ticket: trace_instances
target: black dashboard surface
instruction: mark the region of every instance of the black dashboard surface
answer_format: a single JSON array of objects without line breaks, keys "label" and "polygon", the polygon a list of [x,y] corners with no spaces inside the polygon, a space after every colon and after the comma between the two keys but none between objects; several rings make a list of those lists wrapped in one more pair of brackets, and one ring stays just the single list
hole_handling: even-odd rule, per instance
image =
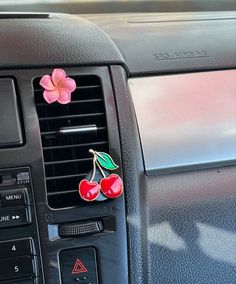
[{"label": "black dashboard surface", "polygon": [[27,67],[54,66],[101,65],[114,64],[120,64],[124,61],[118,49],[108,36],[94,24],[84,19],[74,16],[59,14],[31,14],[23,14],[21,17],[16,14],[1,14],[0,19],[1,23],[0,28],[0,36],[2,39],[0,46],[0,51],[1,57],[0,64],[0,68],[18,68]]},{"label": "black dashboard surface", "polygon": [[150,74],[218,69],[228,69],[236,66],[236,38],[235,34],[236,18],[235,12],[216,12],[195,13],[174,13],[99,15],[85,15],[81,17],[58,14],[32,14],[32,18],[26,14],[20,17],[3,14],[0,27],[0,36],[4,39],[0,47],[1,59],[0,68],[15,68],[23,67],[89,65],[119,64],[124,66],[131,76]]},{"label": "black dashboard surface", "polygon": [[211,12],[207,13],[178,13],[134,14],[107,15],[103,17],[94,15],[85,17],[95,23],[107,33],[117,45],[124,58],[130,72],[133,76],[142,74],[173,73],[177,71],[188,72],[188,71],[232,68],[236,66],[236,34],[235,30],[236,22],[236,16],[235,12]]}]

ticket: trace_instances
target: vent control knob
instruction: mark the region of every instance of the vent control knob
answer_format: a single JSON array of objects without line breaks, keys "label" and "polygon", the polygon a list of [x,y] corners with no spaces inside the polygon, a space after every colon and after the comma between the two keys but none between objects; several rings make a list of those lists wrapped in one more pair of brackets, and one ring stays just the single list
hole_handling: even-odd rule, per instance
[{"label": "vent control knob", "polygon": [[96,234],[101,232],[105,229],[104,228],[102,221],[92,221],[90,222],[79,223],[75,223],[65,224],[59,225],[58,232],[60,237],[63,238],[79,237],[92,234]]}]

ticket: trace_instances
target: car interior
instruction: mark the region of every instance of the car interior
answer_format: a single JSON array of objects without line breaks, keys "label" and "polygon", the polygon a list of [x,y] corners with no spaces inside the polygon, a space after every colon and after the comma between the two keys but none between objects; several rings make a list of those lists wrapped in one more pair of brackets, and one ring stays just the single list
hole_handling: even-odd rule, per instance
[{"label": "car interior", "polygon": [[236,2],[232,0],[88,0],[17,0],[0,1],[0,284],[236,284]]}]

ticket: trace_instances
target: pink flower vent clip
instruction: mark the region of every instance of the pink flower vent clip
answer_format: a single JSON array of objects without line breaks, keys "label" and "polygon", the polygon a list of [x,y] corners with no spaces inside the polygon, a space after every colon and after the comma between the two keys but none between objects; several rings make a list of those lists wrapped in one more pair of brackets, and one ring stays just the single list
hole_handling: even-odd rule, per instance
[{"label": "pink flower vent clip", "polygon": [[47,103],[51,104],[52,103],[57,101],[58,103],[63,104],[67,104],[72,101],[71,100],[71,93],[76,89],[76,85],[75,81],[71,78],[67,77],[66,72],[62,69],[54,69],[51,76],[49,75],[44,75],[41,79],[39,84],[44,88],[44,91],[43,96]]}]

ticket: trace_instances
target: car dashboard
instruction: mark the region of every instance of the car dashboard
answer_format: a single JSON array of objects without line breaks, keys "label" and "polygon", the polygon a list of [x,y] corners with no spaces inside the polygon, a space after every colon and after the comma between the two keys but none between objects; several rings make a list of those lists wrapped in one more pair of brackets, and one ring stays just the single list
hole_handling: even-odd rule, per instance
[{"label": "car dashboard", "polygon": [[[0,13],[0,191],[0,283],[11,284],[150,284],[159,283],[224,284],[235,283],[236,267],[235,249],[236,239],[235,212],[236,190],[236,39],[235,34],[236,18],[234,12],[187,12],[183,13],[171,13],[86,15],[82,16],[52,13]],[[123,179],[124,194],[116,199],[104,199],[87,202],[78,195],[78,183],[87,178],[92,168],[90,149],[109,154],[120,167],[115,172]],[[63,69],[77,84],[70,104],[64,105],[57,103],[48,104],[43,98],[43,89],[39,82],[44,75],[52,74],[54,69]],[[76,133],[61,134],[66,129],[76,129]]]}]

